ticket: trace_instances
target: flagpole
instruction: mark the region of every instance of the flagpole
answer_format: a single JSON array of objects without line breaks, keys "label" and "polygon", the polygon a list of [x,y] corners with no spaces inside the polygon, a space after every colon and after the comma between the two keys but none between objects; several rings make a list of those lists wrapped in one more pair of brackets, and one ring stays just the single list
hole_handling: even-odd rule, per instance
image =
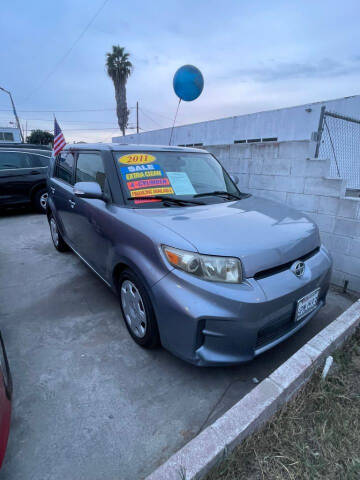
[{"label": "flagpole", "polygon": [[53,113],[54,121],[53,136],[53,155],[54,153],[54,148],[55,132],[55,124],[56,118],[54,112]]}]

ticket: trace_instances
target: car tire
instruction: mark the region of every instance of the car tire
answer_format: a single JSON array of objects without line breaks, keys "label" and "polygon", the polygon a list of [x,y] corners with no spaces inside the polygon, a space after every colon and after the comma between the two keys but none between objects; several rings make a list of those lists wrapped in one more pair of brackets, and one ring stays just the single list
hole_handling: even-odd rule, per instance
[{"label": "car tire", "polygon": [[51,236],[54,246],[59,252],[64,252],[69,250],[68,246],[61,235],[58,228],[57,223],[52,213],[49,217],[49,224]]},{"label": "car tire", "polygon": [[121,309],[126,327],[134,341],[143,348],[152,349],[158,347],[160,343],[158,328],[156,319],[151,301],[142,280],[130,269],[126,269],[119,274],[118,285],[118,289]]},{"label": "car tire", "polygon": [[48,192],[46,188],[42,188],[37,191],[34,195],[33,200],[33,204],[34,208],[38,213],[42,213],[45,214],[46,212],[47,204]]}]

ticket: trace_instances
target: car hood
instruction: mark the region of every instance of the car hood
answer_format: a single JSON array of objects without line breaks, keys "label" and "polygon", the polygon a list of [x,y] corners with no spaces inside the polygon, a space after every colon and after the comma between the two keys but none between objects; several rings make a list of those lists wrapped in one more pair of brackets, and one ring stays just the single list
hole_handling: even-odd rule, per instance
[{"label": "car hood", "polygon": [[172,230],[192,244],[197,251],[202,254],[238,257],[242,260],[245,276],[252,277],[258,272],[267,269],[292,261],[308,253],[320,245],[320,240],[317,226],[304,214],[279,203],[256,197],[251,197],[238,201],[191,207],[174,207],[163,209],[141,209],[135,210],[138,214],[150,217],[156,222]]}]

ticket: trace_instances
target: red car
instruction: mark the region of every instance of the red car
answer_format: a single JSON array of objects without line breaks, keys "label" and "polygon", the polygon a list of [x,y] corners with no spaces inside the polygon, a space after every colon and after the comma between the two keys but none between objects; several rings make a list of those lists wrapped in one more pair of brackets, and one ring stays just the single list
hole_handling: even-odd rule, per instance
[{"label": "red car", "polygon": [[0,331],[0,468],[1,468],[5,454],[8,438],[10,426],[11,410],[12,381],[12,380],[3,339]]}]

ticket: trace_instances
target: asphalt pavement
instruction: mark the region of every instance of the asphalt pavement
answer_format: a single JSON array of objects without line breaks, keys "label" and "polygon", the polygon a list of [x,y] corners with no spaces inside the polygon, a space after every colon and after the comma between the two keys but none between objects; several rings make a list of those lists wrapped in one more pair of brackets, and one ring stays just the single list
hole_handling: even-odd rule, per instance
[{"label": "asphalt pavement", "polygon": [[8,449],[1,476],[2,480],[135,480],[143,478],[235,403],[321,329],[348,307],[357,297],[331,289],[326,307],[305,327],[293,337],[246,365],[228,368],[199,368],[183,362],[161,348],[154,351],[143,350],[132,341],[123,322],[117,297],[72,252],[62,254],[53,249],[46,216],[19,211],[0,217],[0,326],[6,345],[14,382],[13,413]]}]

